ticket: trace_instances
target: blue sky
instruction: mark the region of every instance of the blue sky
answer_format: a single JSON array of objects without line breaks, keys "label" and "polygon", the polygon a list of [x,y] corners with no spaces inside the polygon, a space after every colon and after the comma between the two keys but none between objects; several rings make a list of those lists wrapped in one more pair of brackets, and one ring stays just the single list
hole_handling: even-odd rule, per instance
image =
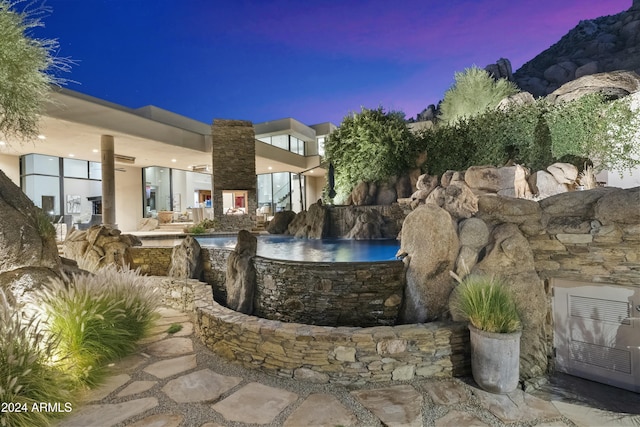
[{"label": "blue sky", "polygon": [[319,0],[46,0],[52,12],[43,18],[45,28],[36,30],[35,37],[57,38],[61,46],[57,55],[75,60],[72,71],[61,76],[69,80],[67,88],[132,108],[151,104],[206,123],[218,118],[250,120],[257,123],[291,116],[309,125],[329,121],[339,124],[344,116],[363,107],[403,111],[407,117],[414,117],[429,104],[436,104],[453,82],[454,73],[474,65],[483,67],[503,57],[512,61],[513,71],[556,42],[582,20],[618,13],[631,7],[632,0],[539,0],[534,2],[506,0],[433,0]]}]

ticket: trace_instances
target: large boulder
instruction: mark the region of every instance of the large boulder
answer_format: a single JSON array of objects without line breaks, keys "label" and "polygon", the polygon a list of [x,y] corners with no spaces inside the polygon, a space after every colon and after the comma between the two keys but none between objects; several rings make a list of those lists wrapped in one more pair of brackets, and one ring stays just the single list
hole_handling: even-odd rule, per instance
[{"label": "large boulder", "polygon": [[310,206],[308,210],[298,213],[289,225],[286,234],[292,235],[298,238],[305,238],[320,239],[327,236],[329,231],[329,212],[326,206],[324,206],[321,200],[319,200]]},{"label": "large boulder", "polygon": [[404,260],[407,266],[405,292],[399,319],[404,323],[421,323],[443,318],[448,310],[448,303],[449,295],[454,286],[454,282],[448,273],[453,270],[459,249],[457,232],[453,225],[451,217],[447,211],[433,204],[424,204],[412,211],[405,219],[401,234],[401,244],[400,253],[405,255]]},{"label": "large boulder", "polygon": [[368,205],[374,204],[376,198],[377,188],[376,183],[361,181],[354,188],[351,193],[350,197],[351,203],[357,206]]},{"label": "large boulder", "polygon": [[578,175],[578,170],[576,166],[568,163],[557,162],[547,167],[547,171],[554,177],[557,182],[561,184],[572,185],[576,182]]},{"label": "large boulder", "polygon": [[351,239],[360,240],[375,239],[384,237],[383,234],[383,229],[385,225],[385,222],[381,214],[378,210],[367,209],[357,214],[355,218],[354,225],[345,237]]},{"label": "large boulder", "polygon": [[201,249],[199,242],[191,236],[189,235],[184,238],[180,244],[175,246],[172,251],[171,262],[171,266],[169,272],[170,277],[185,279],[187,278],[200,279],[203,271],[203,263],[200,255]]},{"label": "large boulder", "polygon": [[584,76],[564,84],[547,96],[547,99],[555,103],[571,101],[579,98],[585,95],[595,93],[600,93],[610,98],[621,98],[635,92],[640,91],[640,76],[636,73],[632,71],[614,71]]},{"label": "large boulder", "polygon": [[128,267],[132,262],[130,253],[128,249],[133,246],[141,246],[142,243],[138,237],[130,234],[122,234],[120,230],[106,225],[95,225],[86,230],[79,230],[73,229],[67,236],[63,244],[63,248],[64,256],[77,262],[80,266],[85,266],[91,269],[98,269],[104,266],[113,264],[122,267]]},{"label": "large boulder", "polygon": [[390,180],[382,183],[378,186],[376,196],[373,204],[378,205],[390,205],[396,202],[398,197],[396,190],[396,182],[395,178]]},{"label": "large boulder", "polygon": [[45,267],[59,272],[61,264],[55,240],[55,231],[46,214],[40,209],[0,170],[0,273],[24,267]]},{"label": "large boulder", "polygon": [[539,234],[544,228],[542,222],[542,211],[539,204],[533,200],[511,198],[497,195],[488,194],[478,197],[478,211],[476,216],[491,225],[495,225],[503,223],[509,223],[517,225],[524,233],[530,236]]},{"label": "large boulder", "polygon": [[455,220],[471,217],[478,211],[478,199],[471,189],[466,185],[464,181],[453,181],[444,190],[444,203],[442,206],[451,216]]},{"label": "large boulder", "polygon": [[625,224],[640,224],[640,187],[636,187],[629,189],[618,189],[609,193],[604,195],[595,203],[594,216],[602,225],[607,225],[616,223]]},{"label": "large boulder", "polygon": [[521,354],[520,375],[522,380],[541,376],[545,374],[547,363],[547,340],[545,332],[545,318],[547,314],[547,298],[544,287],[544,283],[539,277],[535,269],[534,255],[528,241],[515,224],[501,224],[495,228],[491,236],[486,255],[472,270],[472,273],[494,275],[502,279],[514,297],[523,326],[521,342]]},{"label": "large boulder", "polygon": [[[584,191],[567,192],[549,197],[539,201],[539,205],[542,210],[543,216],[546,222],[551,218],[568,216],[581,218],[587,220],[595,219],[595,206],[596,202],[606,195],[620,191],[619,189],[607,187],[601,187]],[[616,209],[616,206],[610,206],[611,209]]]},{"label": "large boulder", "polygon": [[537,171],[529,176],[528,182],[532,192],[537,198],[542,199],[558,194],[564,193],[568,191],[567,185],[559,183],[553,176],[551,173],[544,171]]},{"label": "large boulder", "polygon": [[271,234],[285,234],[290,224],[296,216],[295,212],[289,210],[285,210],[287,211],[276,212],[273,218],[269,222],[265,230]]},{"label": "large boulder", "polygon": [[514,189],[515,167],[503,167],[499,168],[488,166],[472,166],[465,171],[464,178],[465,183],[473,190],[481,192],[488,192],[495,193],[508,191],[510,196],[515,194]]},{"label": "large boulder", "polygon": [[486,223],[481,219],[473,217],[464,220],[460,222],[459,227],[458,234],[460,246],[460,251],[457,258],[455,271],[459,277],[463,277],[476,265],[480,251],[488,244],[490,232]]},{"label": "large boulder", "polygon": [[240,230],[236,246],[229,256],[227,263],[227,267],[225,285],[227,296],[227,306],[232,309],[245,314],[252,314],[254,309],[254,298],[256,286],[256,272],[253,260],[257,252],[257,238],[249,232],[245,230]]}]

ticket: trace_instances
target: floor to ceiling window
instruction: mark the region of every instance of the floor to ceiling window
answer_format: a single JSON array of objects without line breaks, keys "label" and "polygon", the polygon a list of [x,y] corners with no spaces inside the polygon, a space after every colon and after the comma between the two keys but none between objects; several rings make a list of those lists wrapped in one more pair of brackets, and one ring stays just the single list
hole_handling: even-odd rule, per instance
[{"label": "floor to ceiling window", "polygon": [[189,211],[195,208],[210,208],[212,197],[211,174],[155,166],[144,168],[143,172],[145,189],[144,204],[145,217],[156,217],[159,211],[171,211],[188,217]]},{"label": "floor to ceiling window", "polygon": [[297,174],[286,172],[281,173],[263,174],[257,176],[258,208],[261,214],[272,215],[276,212],[291,210],[295,212],[299,212],[303,210],[306,203],[304,199],[305,189],[305,181],[304,177]]}]

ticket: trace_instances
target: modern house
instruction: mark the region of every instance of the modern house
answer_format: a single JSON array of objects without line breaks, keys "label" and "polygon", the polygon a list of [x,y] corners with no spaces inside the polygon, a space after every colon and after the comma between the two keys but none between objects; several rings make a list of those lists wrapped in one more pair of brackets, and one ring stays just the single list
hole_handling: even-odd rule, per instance
[{"label": "modern house", "polygon": [[[172,211],[175,219],[193,219],[193,208],[202,207],[205,215],[213,215],[214,196],[212,126],[153,106],[132,109],[66,89],[56,89],[45,109],[40,126],[41,134],[37,141],[21,144],[0,142],[0,169],[19,186],[36,204],[54,217],[85,226],[92,222],[116,223],[122,231],[136,231],[141,218],[157,216],[160,211]],[[256,153],[248,164],[255,170],[241,170],[238,174],[250,175],[253,202],[249,204],[249,193],[235,189],[222,189],[220,213],[231,215],[266,216],[285,209],[300,211],[320,198],[325,182],[325,171],[321,166],[322,145],[325,137],[336,127],[330,123],[308,126],[291,118],[252,125],[249,121],[250,148],[242,153]],[[220,153],[231,152],[235,142],[223,136],[217,146]],[[226,177],[218,177],[218,181],[241,181],[225,170]],[[115,218],[108,220],[100,216],[103,210]]]}]

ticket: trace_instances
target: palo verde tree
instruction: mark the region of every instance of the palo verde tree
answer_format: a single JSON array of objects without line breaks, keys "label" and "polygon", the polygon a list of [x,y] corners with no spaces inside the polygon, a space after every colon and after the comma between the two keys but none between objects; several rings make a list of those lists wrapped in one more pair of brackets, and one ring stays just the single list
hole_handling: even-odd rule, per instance
[{"label": "palo verde tree", "polygon": [[369,109],[363,107],[360,113],[353,113],[345,117],[338,129],[332,132],[325,143],[325,160],[334,166],[335,190],[337,194],[336,200],[340,202],[344,200],[356,184],[361,181],[377,182],[405,172],[410,168],[412,162],[420,150],[416,143],[417,139],[407,126],[404,113],[397,111],[385,112],[383,108]]},{"label": "palo verde tree", "polygon": [[[58,42],[53,39],[39,39],[31,36],[35,28],[43,26],[42,17],[50,11],[43,4],[38,5],[31,2],[0,0],[0,137],[7,141],[14,140],[20,142],[32,140],[38,135],[38,122],[41,109],[49,94],[51,84],[59,84],[63,80],[53,74],[58,71],[67,71],[72,63],[69,59],[57,57]],[[15,10],[21,3],[26,5],[23,11]]]},{"label": "palo verde tree", "polygon": [[444,98],[440,106],[440,119],[445,123],[453,124],[464,118],[470,118],[482,113],[491,108],[495,108],[502,99],[520,91],[515,84],[505,79],[495,79],[485,70],[474,66],[463,71],[465,72],[456,72],[454,77],[455,82],[445,93]]}]

